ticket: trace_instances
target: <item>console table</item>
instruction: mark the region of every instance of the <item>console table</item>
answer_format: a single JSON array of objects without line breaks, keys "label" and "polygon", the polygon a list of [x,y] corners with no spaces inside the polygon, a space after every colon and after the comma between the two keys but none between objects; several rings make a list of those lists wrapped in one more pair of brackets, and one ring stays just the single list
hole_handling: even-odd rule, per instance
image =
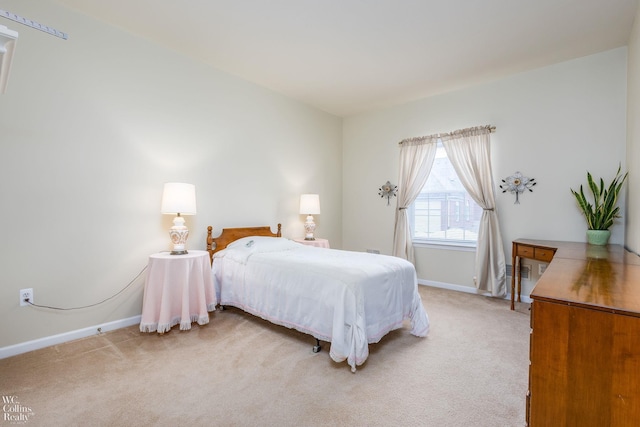
[{"label": "console table", "polygon": [[512,242],[512,268],[511,291],[511,310],[514,310],[515,293],[517,292],[517,301],[521,303],[521,262],[522,258],[526,258],[544,262],[551,262],[556,251],[555,247],[548,245],[552,242],[547,242],[535,240],[521,239],[517,239]]},{"label": "console table", "polygon": [[620,245],[594,246],[584,243],[518,240],[518,248],[529,246],[536,248],[553,249],[553,256],[548,267],[532,291],[529,383],[526,401],[526,424],[531,427],[564,427],[573,426],[616,427],[637,426],[640,415],[640,257],[625,250]]}]

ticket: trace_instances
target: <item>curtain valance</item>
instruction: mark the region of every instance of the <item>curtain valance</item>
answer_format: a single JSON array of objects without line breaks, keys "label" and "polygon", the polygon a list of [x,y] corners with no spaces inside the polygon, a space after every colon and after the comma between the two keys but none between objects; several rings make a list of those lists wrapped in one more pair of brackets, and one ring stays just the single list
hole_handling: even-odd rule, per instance
[{"label": "curtain valance", "polygon": [[452,132],[435,134],[426,136],[414,137],[405,139],[399,142],[399,146],[420,145],[435,142],[439,139],[444,141],[464,137],[476,136],[483,135],[488,133],[495,132],[496,126],[485,125],[483,126],[479,126],[458,130]]}]

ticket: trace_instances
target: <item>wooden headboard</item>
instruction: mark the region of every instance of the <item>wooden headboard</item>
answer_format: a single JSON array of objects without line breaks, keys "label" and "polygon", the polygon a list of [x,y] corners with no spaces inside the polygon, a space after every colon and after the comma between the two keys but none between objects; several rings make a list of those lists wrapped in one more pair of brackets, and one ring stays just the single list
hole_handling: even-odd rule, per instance
[{"label": "wooden headboard", "polygon": [[224,228],[219,236],[215,238],[212,237],[212,226],[207,226],[207,251],[209,252],[210,260],[212,263],[214,253],[227,247],[227,245],[234,241],[244,237],[253,236],[281,237],[281,225],[280,222],[277,226],[277,233],[274,234],[271,230],[270,226],[231,228]]}]

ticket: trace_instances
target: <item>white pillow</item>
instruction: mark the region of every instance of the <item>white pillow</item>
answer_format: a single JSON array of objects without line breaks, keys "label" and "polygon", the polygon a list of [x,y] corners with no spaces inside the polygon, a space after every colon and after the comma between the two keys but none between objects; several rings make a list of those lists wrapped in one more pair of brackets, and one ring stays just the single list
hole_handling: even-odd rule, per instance
[{"label": "white pillow", "polygon": [[295,249],[299,247],[298,244],[288,239],[280,237],[256,236],[249,236],[237,240],[227,245],[227,249],[256,252],[271,252]]}]

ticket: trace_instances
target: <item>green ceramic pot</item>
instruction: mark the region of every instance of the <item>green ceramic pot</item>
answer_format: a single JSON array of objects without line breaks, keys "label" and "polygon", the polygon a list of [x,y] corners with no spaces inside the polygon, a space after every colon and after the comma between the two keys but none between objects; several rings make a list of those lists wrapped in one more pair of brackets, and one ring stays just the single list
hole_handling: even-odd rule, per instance
[{"label": "green ceramic pot", "polygon": [[607,245],[611,232],[608,230],[587,230],[587,243],[594,245]]}]

